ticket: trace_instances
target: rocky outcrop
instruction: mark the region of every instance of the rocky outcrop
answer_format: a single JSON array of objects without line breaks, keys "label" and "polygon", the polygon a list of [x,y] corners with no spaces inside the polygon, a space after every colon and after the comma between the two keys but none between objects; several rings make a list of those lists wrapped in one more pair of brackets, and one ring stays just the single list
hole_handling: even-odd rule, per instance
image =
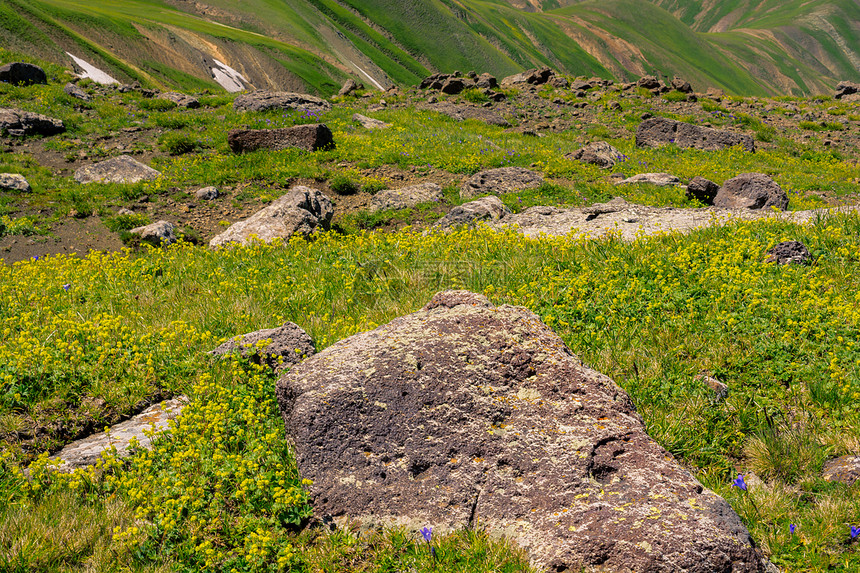
[{"label": "rocky outcrop", "polygon": [[618,150],[611,145],[605,142],[592,142],[575,152],[565,155],[566,158],[586,163],[592,164],[604,169],[614,167],[617,161],[624,157]]},{"label": "rocky outcrop", "polygon": [[7,191],[29,192],[32,190],[30,185],[26,178],[20,174],[2,173],[0,176],[0,190]]},{"label": "rocky outcrop", "polygon": [[155,245],[168,245],[176,242],[175,230],[175,226],[167,221],[161,220],[151,224],[131,229],[129,233],[139,236],[141,240]]},{"label": "rocky outcrop", "polygon": [[500,81],[503,87],[507,86],[530,85],[541,85],[548,82],[555,76],[555,72],[549,67],[531,69],[521,73],[505,77]]},{"label": "rocky outcrop", "polygon": [[835,481],[843,483],[850,486],[860,479],[860,456],[852,455],[838,457],[826,462],[823,468],[822,475],[823,479],[830,481]]},{"label": "rocky outcrop", "polygon": [[367,129],[385,129],[391,127],[391,124],[372,118],[365,116],[361,114],[356,113],[352,115],[352,120],[357,122],[363,127]]},{"label": "rocky outcrop", "polygon": [[385,210],[399,210],[413,207],[421,203],[434,202],[440,201],[444,198],[442,189],[438,184],[429,182],[396,189],[387,189],[380,191],[373,196],[371,200],[370,211],[373,212]]},{"label": "rocky outcrop", "polygon": [[141,163],[126,155],[122,155],[101,162],[79,168],[74,175],[74,179],[81,184],[96,183],[136,183],[141,181],[155,179],[161,176],[160,172]]},{"label": "rocky outcrop", "polygon": [[719,185],[711,181],[700,176],[696,176],[688,184],[685,194],[688,199],[695,199],[705,205],[713,205],[714,200],[719,190]]},{"label": "rocky outcrop", "polygon": [[348,79],[342,86],[338,93],[339,96],[348,96],[353,95],[356,91],[364,89],[364,85],[356,82],[352,79]]},{"label": "rocky outcrop", "polygon": [[765,262],[780,264],[788,264],[792,263],[799,264],[808,264],[812,262],[812,257],[807,247],[802,243],[798,241],[784,241],[777,244],[768,251]]},{"label": "rocky outcrop", "polygon": [[498,87],[498,82],[496,77],[488,73],[483,73],[475,79],[475,86],[480,89],[494,89]]},{"label": "rocky outcrop", "polygon": [[753,138],[747,135],[721,130],[702,127],[661,117],[648,119],[640,123],[635,134],[636,145],[640,147],[657,147],[673,143],[679,147],[707,150],[717,150],[738,145],[742,146],[746,151],[755,152],[755,146]]},{"label": "rocky outcrop", "polygon": [[428,109],[448,116],[458,121],[463,121],[468,119],[472,119],[485,122],[485,123],[502,127],[510,127],[510,123],[503,117],[497,113],[487,108],[468,105],[461,105],[446,102],[430,105]]},{"label": "rocky outcrop", "polygon": [[228,145],[233,152],[238,154],[260,150],[281,150],[291,148],[297,148],[307,151],[314,151],[334,147],[333,134],[325,124],[304,124],[285,128],[248,130],[236,129],[229,131],[227,138]]},{"label": "rocky outcrop", "polygon": [[543,176],[539,173],[518,167],[503,167],[482,171],[472,176],[461,185],[460,196],[464,198],[468,198],[491,194],[495,195],[540,187],[544,181]]},{"label": "rocky outcrop", "polygon": [[332,203],[321,191],[303,186],[296,186],[284,195],[246,220],[235,223],[222,233],[213,238],[208,245],[212,247],[225,246],[231,243],[246,244],[255,238],[265,243],[278,239],[287,239],[295,234],[308,235],[318,229],[329,230],[333,211]]},{"label": "rocky outcrop", "polygon": [[649,184],[659,186],[672,186],[680,184],[680,179],[676,176],[666,173],[642,173],[627,178],[617,183],[617,185],[640,184]]},{"label": "rocky outcrop", "polygon": [[675,90],[684,93],[692,93],[693,91],[691,84],[687,81],[676,76],[671,80],[671,87]]},{"label": "rocky outcrop", "polygon": [[842,81],[837,86],[835,96],[836,99],[840,99],[844,101],[860,101],[860,84],[846,81]]},{"label": "rocky outcrop", "polygon": [[61,120],[48,117],[44,115],[13,108],[0,108],[0,134],[15,136],[40,135],[54,135],[65,131],[65,126]]},{"label": "rocky outcrop", "polygon": [[14,62],[3,65],[0,69],[0,82],[4,82],[16,85],[27,86],[37,84],[47,84],[47,76],[42,68],[33,64],[21,62]]},{"label": "rocky outcrop", "polygon": [[714,206],[729,209],[763,209],[774,207],[783,210],[787,208],[789,201],[787,195],[773,179],[763,173],[744,173],[725,181],[714,199]]},{"label": "rocky outcrop", "polygon": [[434,526],[434,533],[477,524],[526,548],[535,566],[548,571],[586,570],[709,573],[714,571],[757,572],[764,568],[744,525],[725,500],[705,488],[649,437],[629,397],[609,378],[585,366],[537,316],[523,307],[493,306],[483,295],[462,291],[439,292],[423,309],[370,331],[347,338],[297,365],[277,382],[276,394],[289,437],[294,441],[299,474],[311,481],[312,505],[317,516],[344,525],[356,521],[365,525]]},{"label": "rocky outcrop", "polygon": [[167,100],[173,102],[179,107],[190,109],[196,109],[200,107],[198,99],[188,95],[174,92],[166,92],[158,95],[158,98]]},{"label": "rocky outcrop", "polygon": [[270,368],[276,370],[290,367],[311,356],[316,352],[314,343],[310,336],[299,326],[289,321],[280,327],[271,329],[264,329],[240,335],[221,344],[208,354],[219,356],[237,353],[258,364],[265,364]]},{"label": "rocky outcrop", "polygon": [[92,100],[91,96],[85,92],[82,88],[73,83],[69,82],[64,87],[64,93],[76,99],[86,102],[88,102]]},{"label": "rocky outcrop", "polygon": [[485,221],[490,222],[499,221],[508,215],[512,214],[511,210],[496,196],[487,196],[455,207],[447,214],[435,224],[435,228],[446,229],[462,225],[471,225],[481,221]]},{"label": "rocky outcrop", "polygon": [[238,96],[234,102],[234,109],[238,111],[252,111],[257,112],[275,110],[293,110],[309,112],[315,114],[320,114],[331,110],[331,103],[323,99],[310,95],[287,92],[271,92],[262,90]]}]

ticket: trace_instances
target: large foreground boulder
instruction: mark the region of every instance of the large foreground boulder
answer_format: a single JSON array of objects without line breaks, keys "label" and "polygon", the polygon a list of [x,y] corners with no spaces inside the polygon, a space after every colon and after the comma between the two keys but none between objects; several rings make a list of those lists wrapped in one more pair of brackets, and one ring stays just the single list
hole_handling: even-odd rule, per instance
[{"label": "large foreground boulder", "polygon": [[659,117],[645,120],[638,126],[635,136],[637,147],[657,147],[673,143],[679,147],[706,150],[717,150],[738,145],[742,146],[746,151],[755,152],[755,142],[750,136],[733,132],[703,127],[666,118]]},{"label": "large foreground boulder", "polygon": [[482,221],[498,221],[513,213],[498,197],[490,195],[455,207],[435,224],[436,228],[446,229],[462,225],[470,225]]},{"label": "large foreground boulder", "polygon": [[410,186],[397,189],[385,189],[375,194],[371,200],[370,211],[375,212],[385,210],[400,210],[413,207],[421,203],[436,202],[441,201],[444,197],[442,189],[438,184],[430,182],[426,182]]},{"label": "large foreground boulder", "polygon": [[649,437],[628,396],[609,378],[586,367],[536,315],[522,307],[492,306],[484,296],[462,290],[438,293],[425,308],[370,331],[347,338],[297,365],[277,383],[277,397],[302,477],[312,480],[312,504],[317,517],[345,524],[353,520],[372,525],[431,526],[443,531],[478,524],[494,533],[503,534],[528,550],[535,565],[550,571],[676,572],[697,573],[762,571],[763,565],[743,524],[725,500],[705,488]]},{"label": "large foreground boulder", "polygon": [[232,243],[246,244],[254,238],[264,242],[269,242],[278,238],[287,239],[294,234],[310,235],[316,229],[329,230],[334,208],[328,197],[318,190],[303,186],[296,186],[284,195],[244,221],[237,222],[215,237],[209,243],[212,248]]},{"label": "large foreground boulder", "polygon": [[27,86],[37,84],[47,84],[47,76],[42,68],[33,64],[21,62],[14,62],[3,65],[0,69],[0,81],[17,85]]},{"label": "large foreground boulder", "polygon": [[293,110],[309,112],[315,114],[320,114],[331,110],[331,103],[323,99],[311,95],[286,92],[272,92],[261,90],[238,96],[234,101],[234,109],[238,111],[248,111]]},{"label": "large foreground boulder", "polygon": [[717,207],[731,209],[764,209],[772,207],[785,210],[789,202],[787,195],[773,179],[763,173],[744,173],[726,181],[715,196],[713,205]]},{"label": "large foreground boulder", "polygon": [[65,131],[65,126],[61,120],[48,117],[44,115],[13,108],[0,108],[0,134],[5,134],[14,136],[37,135],[54,135]]},{"label": "large foreground boulder", "polygon": [[518,167],[504,167],[482,171],[472,176],[462,184],[460,191],[461,197],[467,198],[490,194],[499,194],[537,188],[544,183],[543,176],[539,173]]},{"label": "large foreground boulder", "polygon": [[208,353],[217,356],[232,354],[239,354],[258,364],[265,364],[269,367],[276,370],[290,367],[315,353],[315,346],[313,340],[301,327],[291,322],[287,322],[279,328],[263,329],[240,335],[223,343]]},{"label": "large foreground boulder", "polygon": [[228,145],[233,152],[238,154],[262,149],[269,150],[281,150],[291,148],[297,148],[307,151],[314,151],[334,147],[333,135],[330,129],[324,124],[306,124],[291,127],[275,129],[262,129],[248,130],[236,129],[229,131],[227,139]]},{"label": "large foreground boulder", "polygon": [[96,183],[135,183],[146,180],[152,180],[162,176],[160,172],[126,155],[122,155],[101,162],[79,168],[74,174],[74,179],[81,184]]}]

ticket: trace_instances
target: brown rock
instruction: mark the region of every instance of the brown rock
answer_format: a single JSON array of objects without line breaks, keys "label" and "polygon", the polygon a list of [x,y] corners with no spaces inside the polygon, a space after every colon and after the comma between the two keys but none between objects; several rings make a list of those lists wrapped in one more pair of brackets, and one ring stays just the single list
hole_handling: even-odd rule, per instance
[{"label": "brown rock", "polygon": [[776,182],[767,175],[759,173],[744,173],[726,181],[720,189],[714,200],[714,206],[721,208],[734,209],[742,208],[751,209],[763,209],[771,207],[775,207],[783,210],[787,208],[789,200],[786,194]]},{"label": "brown rock", "polygon": [[785,241],[777,244],[768,251],[764,262],[780,264],[788,264],[792,263],[799,264],[810,264],[813,258],[805,245],[798,241]]},{"label": "brown rock", "polygon": [[662,82],[655,76],[643,76],[636,82],[636,86],[642,88],[650,90],[658,90],[663,87]]},{"label": "brown rock", "polygon": [[385,189],[375,194],[371,200],[370,211],[373,212],[385,210],[400,210],[416,206],[421,203],[434,202],[441,201],[444,197],[441,187],[435,183],[428,182],[397,189]]},{"label": "brown rock", "polygon": [[[429,109],[448,116],[458,121],[463,121],[468,119],[472,119],[485,122],[485,123],[502,127],[510,127],[510,123],[504,118],[496,112],[480,107],[468,105],[459,105],[445,102],[431,105],[427,108]],[[495,94],[504,98],[504,94]]]},{"label": "brown rock", "polygon": [[860,456],[850,455],[832,459],[825,463],[822,474],[823,478],[828,481],[837,481],[849,485],[851,485],[860,478]]},{"label": "brown rock", "polygon": [[553,70],[547,67],[531,69],[524,72],[503,78],[501,81],[501,86],[514,86],[520,84],[541,85],[547,83],[555,74]]},{"label": "brown rock", "polygon": [[324,124],[306,124],[286,128],[272,129],[248,130],[235,129],[230,131],[227,138],[228,145],[234,153],[244,153],[262,149],[271,150],[279,150],[291,148],[298,148],[307,151],[314,151],[334,147],[333,137],[329,128]]},{"label": "brown rock", "polygon": [[249,358],[257,364],[263,363],[275,370],[287,368],[315,354],[315,345],[310,336],[299,326],[290,321],[280,327],[271,329],[264,329],[244,334],[227,341],[212,350],[209,354],[219,356],[236,353]]},{"label": "brown rock", "polygon": [[357,122],[363,127],[367,129],[385,129],[391,127],[391,124],[372,118],[356,113],[352,115],[352,120]]},{"label": "brown rock", "polygon": [[444,217],[437,222],[435,226],[439,228],[446,229],[461,225],[473,224],[479,221],[497,221],[512,213],[510,209],[502,203],[498,197],[490,195],[455,207]]},{"label": "brown rock", "polygon": [[695,199],[706,205],[713,205],[714,200],[719,190],[719,185],[711,181],[700,176],[696,176],[689,183],[685,194],[688,199]]},{"label": "brown rock", "polygon": [[618,182],[616,185],[641,184],[650,184],[658,186],[672,186],[680,184],[680,179],[676,176],[666,173],[659,172],[661,173],[644,173],[635,175]]},{"label": "brown rock", "polygon": [[47,76],[42,68],[33,64],[21,62],[14,62],[3,65],[0,69],[0,81],[16,85],[27,86],[37,84],[47,84]]},{"label": "brown rock", "polygon": [[0,108],[0,134],[4,133],[10,135],[18,136],[33,135],[52,135],[64,132],[65,126],[61,120],[52,118],[39,114],[12,108]]},{"label": "brown rock", "polygon": [[616,163],[624,155],[611,145],[605,142],[591,142],[582,148],[564,157],[586,163],[593,164],[604,169],[613,167]]},{"label": "brown rock", "polygon": [[155,179],[161,176],[160,172],[145,165],[126,155],[122,155],[97,163],[82,167],[75,171],[74,177],[76,181],[82,184],[95,183],[136,183],[141,181]]},{"label": "brown rock", "polygon": [[476,78],[476,87],[482,89],[494,89],[498,87],[498,82],[495,76],[488,73],[484,73]]},{"label": "brown rock", "polygon": [[701,485],[664,450],[649,437],[628,396],[607,377],[586,367],[535,314],[521,307],[492,306],[484,296],[462,291],[439,292],[425,308],[373,330],[347,338],[301,363],[278,381],[276,393],[288,434],[294,441],[299,473],[314,482],[310,488],[316,516],[343,524],[353,519],[364,525],[434,526],[434,533],[478,524],[525,547],[536,567],[551,571],[581,570],[710,573],[717,571],[738,573],[762,571],[763,565],[744,526],[727,502]]},{"label": "brown rock", "polygon": [[316,115],[329,111],[331,107],[331,103],[323,99],[311,95],[286,92],[272,92],[262,90],[238,96],[234,102],[234,109],[238,111],[252,111],[256,112],[274,110],[294,110],[307,112]]},{"label": "brown rock", "polygon": [[693,90],[689,82],[676,76],[671,80],[671,85],[672,89],[684,93],[692,93]]},{"label": "brown rock", "polygon": [[458,94],[467,89],[475,87],[475,82],[469,79],[456,77],[451,77],[444,81],[444,82],[440,89],[442,93],[453,95]]},{"label": "brown rock", "polygon": [[195,109],[200,107],[199,101],[194,97],[184,94],[173,92],[166,92],[158,95],[158,98],[174,102],[179,107],[190,109]]},{"label": "brown rock", "polygon": [[71,97],[87,102],[91,101],[92,97],[88,94],[81,88],[75,84],[68,82],[64,87],[64,92]]},{"label": "brown rock", "polygon": [[544,181],[543,176],[539,173],[518,167],[504,167],[478,172],[462,184],[460,191],[461,197],[467,198],[490,194],[499,194],[513,192],[521,190],[538,188]]},{"label": "brown rock", "polygon": [[741,144],[748,152],[755,152],[755,146],[753,138],[749,136],[728,131],[702,127],[661,117],[642,120],[636,131],[636,145],[642,147],[657,147],[672,143],[683,148],[693,148],[705,150],[716,150]]},{"label": "brown rock", "polygon": [[853,101],[852,99],[845,96],[851,96],[860,93],[860,84],[846,81],[842,81],[837,85],[836,92],[834,97],[837,99],[845,99]]},{"label": "brown rock", "polygon": [[363,84],[359,84],[352,79],[348,79],[343,85],[337,94],[341,96],[346,96],[353,95],[355,92],[364,88]]}]

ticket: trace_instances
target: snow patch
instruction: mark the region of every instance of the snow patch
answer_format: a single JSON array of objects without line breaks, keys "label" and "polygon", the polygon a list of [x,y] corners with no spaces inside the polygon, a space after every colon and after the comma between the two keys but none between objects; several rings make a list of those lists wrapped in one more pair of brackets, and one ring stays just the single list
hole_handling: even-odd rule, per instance
[{"label": "snow patch", "polygon": [[381,91],[385,91],[385,88],[364,70],[356,64],[354,62],[350,61],[352,65]]},{"label": "snow patch", "polygon": [[103,71],[82,59],[75,56],[70,53],[66,52],[69,57],[74,61],[77,66],[84,70],[82,74],[78,74],[80,78],[89,78],[99,84],[105,85],[112,84],[118,84],[118,81]]},{"label": "snow patch", "polygon": [[213,76],[216,82],[220,84],[223,88],[229,92],[237,92],[245,90],[248,81],[241,73],[222,62],[216,59],[212,59],[219,68],[211,68]]}]

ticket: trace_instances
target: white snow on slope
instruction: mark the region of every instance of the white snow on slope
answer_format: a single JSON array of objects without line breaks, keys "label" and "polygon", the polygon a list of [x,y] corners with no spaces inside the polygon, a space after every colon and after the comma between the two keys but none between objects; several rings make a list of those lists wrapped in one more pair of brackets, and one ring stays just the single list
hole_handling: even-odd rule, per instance
[{"label": "white snow on slope", "polygon": [[248,81],[241,73],[222,62],[216,59],[212,59],[219,68],[211,68],[212,73],[214,78],[223,88],[229,92],[236,92],[244,90]]},{"label": "white snow on slope", "polygon": [[82,59],[75,56],[70,53],[66,52],[69,57],[75,62],[77,66],[84,70],[84,73],[80,74],[79,77],[84,78],[89,78],[98,83],[103,85],[112,84],[118,84],[118,81],[103,71]]}]

